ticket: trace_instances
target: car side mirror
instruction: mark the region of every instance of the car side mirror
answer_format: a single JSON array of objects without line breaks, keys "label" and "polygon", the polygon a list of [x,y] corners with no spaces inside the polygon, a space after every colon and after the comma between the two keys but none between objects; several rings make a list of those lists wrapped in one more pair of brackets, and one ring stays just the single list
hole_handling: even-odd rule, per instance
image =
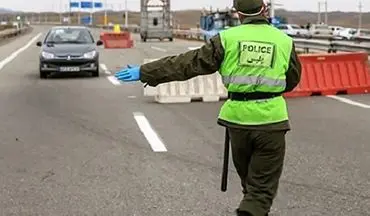
[{"label": "car side mirror", "polygon": [[99,46],[103,45],[103,42],[100,40],[99,39],[96,43],[97,46]]},{"label": "car side mirror", "polygon": [[42,41],[41,43],[40,41],[35,44],[40,47],[42,46]]}]

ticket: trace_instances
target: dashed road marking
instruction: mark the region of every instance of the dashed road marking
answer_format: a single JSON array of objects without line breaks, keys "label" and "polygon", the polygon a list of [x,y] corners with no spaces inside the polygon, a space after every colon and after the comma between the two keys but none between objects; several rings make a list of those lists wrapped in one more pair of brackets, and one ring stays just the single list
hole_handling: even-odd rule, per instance
[{"label": "dashed road marking", "polygon": [[103,73],[110,75],[111,73],[105,64],[101,63],[100,65],[101,69],[105,72]]},{"label": "dashed road marking", "polygon": [[151,146],[152,150],[155,152],[167,152],[167,150],[164,144],[161,139],[151,126],[149,122],[143,113],[138,112],[134,112],[133,114],[136,121],[141,131],[144,135],[147,140]]},{"label": "dashed road marking", "polygon": [[200,49],[202,47],[200,46],[198,47],[188,47],[189,51],[190,50]]},{"label": "dashed road marking", "polygon": [[100,67],[105,71],[109,70],[108,69],[106,65],[102,63],[101,62]]},{"label": "dashed road marking", "polygon": [[370,109],[370,105],[365,104],[358,102],[345,98],[337,96],[332,95],[328,95],[327,97],[337,100],[341,102],[349,104],[355,106],[367,109]]},{"label": "dashed road marking", "polygon": [[42,34],[43,33],[39,33],[34,37],[25,45],[14,52],[6,58],[1,61],[0,62],[0,70],[7,64],[11,62],[13,60],[21,53],[24,51],[34,43]]},{"label": "dashed road marking", "polygon": [[165,49],[153,46],[151,46],[152,49],[163,52],[167,52],[167,50]]},{"label": "dashed road marking", "polygon": [[113,76],[108,76],[107,79],[114,85],[121,85],[121,82],[118,80]]},{"label": "dashed road marking", "polygon": [[[118,86],[116,85],[121,85],[121,82],[114,77],[116,76],[109,76],[107,77],[106,77],[112,84]],[[110,75],[112,74],[109,70],[105,64],[101,63],[100,66],[101,67],[105,74]]]}]

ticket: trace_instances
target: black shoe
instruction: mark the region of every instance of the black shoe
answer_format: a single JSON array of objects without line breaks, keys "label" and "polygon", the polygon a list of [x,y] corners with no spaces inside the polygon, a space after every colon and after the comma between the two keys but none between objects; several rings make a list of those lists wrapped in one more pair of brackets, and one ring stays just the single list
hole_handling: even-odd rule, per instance
[{"label": "black shoe", "polygon": [[[235,212],[237,216],[253,216],[253,215],[247,212],[243,212],[238,210],[240,209],[236,209]],[[267,212],[265,216],[268,216],[268,214]]]},{"label": "black shoe", "polygon": [[236,209],[236,215],[239,216],[253,216],[253,215],[247,212],[241,211],[238,210],[240,209]]}]

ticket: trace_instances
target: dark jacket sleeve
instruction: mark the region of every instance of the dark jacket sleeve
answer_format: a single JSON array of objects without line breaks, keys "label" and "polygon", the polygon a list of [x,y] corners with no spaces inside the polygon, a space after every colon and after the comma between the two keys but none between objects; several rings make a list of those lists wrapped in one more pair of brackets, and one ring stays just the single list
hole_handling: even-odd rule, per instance
[{"label": "dark jacket sleeve", "polygon": [[220,36],[216,35],[208,42],[199,49],[189,51],[185,53],[174,56],[165,57],[155,61],[141,65],[140,69],[141,73],[141,82],[146,83],[150,86],[156,86],[159,84],[174,81],[183,81],[195,77],[199,75],[204,75],[211,74],[219,70],[223,60],[224,54],[224,50],[221,43]]},{"label": "dark jacket sleeve", "polygon": [[293,90],[299,83],[301,78],[301,64],[297,54],[295,50],[295,46],[293,42],[293,44],[292,49],[289,66],[287,71],[286,72],[286,88],[284,92],[289,92]]}]

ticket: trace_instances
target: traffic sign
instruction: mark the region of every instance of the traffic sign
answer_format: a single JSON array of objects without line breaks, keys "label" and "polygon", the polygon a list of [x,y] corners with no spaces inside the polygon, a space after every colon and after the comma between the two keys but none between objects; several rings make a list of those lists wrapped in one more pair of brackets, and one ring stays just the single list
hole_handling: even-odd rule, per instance
[{"label": "traffic sign", "polygon": [[94,2],[94,8],[102,8],[103,6],[104,5],[100,2]]},{"label": "traffic sign", "polygon": [[78,2],[76,1],[74,2],[70,2],[70,8],[77,8],[86,9],[99,8],[103,8],[103,3],[101,2],[85,1]]},{"label": "traffic sign", "polygon": [[92,8],[93,7],[93,3],[90,1],[81,1],[81,8]]},{"label": "traffic sign", "polygon": [[79,2],[70,2],[70,8],[79,8]]}]

